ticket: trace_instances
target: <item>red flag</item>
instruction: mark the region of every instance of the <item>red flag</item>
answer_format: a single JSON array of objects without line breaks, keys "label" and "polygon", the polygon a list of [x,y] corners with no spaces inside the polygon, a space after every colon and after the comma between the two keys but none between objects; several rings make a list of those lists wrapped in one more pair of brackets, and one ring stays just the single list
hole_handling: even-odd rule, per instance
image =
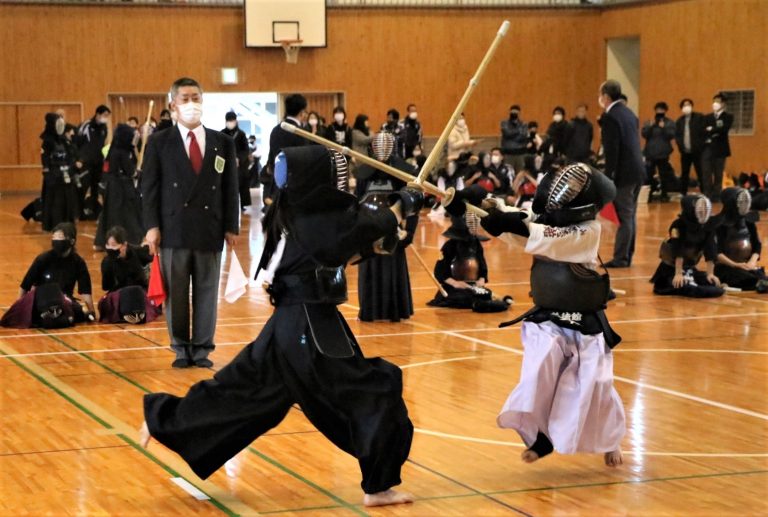
[{"label": "red flag", "polygon": [[156,254],[151,265],[148,291],[147,296],[154,305],[160,307],[167,297],[165,289],[160,265],[159,256]]},{"label": "red flag", "polygon": [[613,202],[607,204],[603,207],[599,213],[599,216],[617,226],[620,226],[620,222],[615,208]]}]

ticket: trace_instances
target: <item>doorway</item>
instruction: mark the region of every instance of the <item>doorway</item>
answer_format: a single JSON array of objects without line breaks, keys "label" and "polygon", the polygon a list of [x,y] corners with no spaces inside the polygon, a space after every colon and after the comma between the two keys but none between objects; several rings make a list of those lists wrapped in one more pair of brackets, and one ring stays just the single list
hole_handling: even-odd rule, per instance
[{"label": "doorway", "polygon": [[622,87],[622,91],[628,98],[627,104],[637,115],[639,104],[640,78],[640,37],[624,37],[606,40],[606,78],[618,80]]}]

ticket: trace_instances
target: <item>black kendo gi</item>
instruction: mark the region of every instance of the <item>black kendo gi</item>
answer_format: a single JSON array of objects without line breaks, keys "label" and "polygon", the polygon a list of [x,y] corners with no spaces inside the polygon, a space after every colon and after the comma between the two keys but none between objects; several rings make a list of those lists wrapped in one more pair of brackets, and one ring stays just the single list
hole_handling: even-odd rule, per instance
[{"label": "black kendo gi", "polygon": [[75,158],[71,153],[65,137],[57,131],[57,120],[61,130],[64,123],[56,113],[47,113],[45,117],[45,128],[40,137],[42,141],[41,156],[43,171],[43,184],[41,196],[42,204],[42,230],[49,232],[58,224],[62,222],[75,222],[78,218],[79,212],[77,188],[73,176]]},{"label": "black kendo gi", "polygon": [[[737,187],[731,187],[723,190],[721,196],[723,207],[720,213],[715,217],[717,226],[716,234],[718,253],[737,263],[747,263],[753,254],[761,255],[761,244],[755,223],[759,220],[759,214],[750,210],[752,199],[748,190]],[[729,286],[745,290],[753,290],[757,289],[761,292],[768,292],[768,283],[764,269],[760,267],[749,270],[734,267],[718,261],[715,266],[715,274],[721,282]]]},{"label": "black kendo gi", "polygon": [[[592,452],[609,452],[618,450],[626,429],[622,402],[613,385],[613,362],[611,350],[622,340],[610,326],[604,313],[610,288],[608,275],[598,273],[594,268],[598,260],[601,226],[595,219],[600,208],[615,197],[615,186],[605,175],[585,164],[576,163],[545,176],[539,184],[532,205],[533,212],[492,210],[481,221],[482,227],[495,236],[508,232],[527,237],[525,251],[534,256],[530,281],[534,307],[514,320],[500,325],[504,327],[522,321],[521,338],[524,350],[520,381],[508,398],[497,419],[499,427],[516,429],[528,448],[541,457],[555,450],[561,453]],[[459,193],[460,199],[468,195]]]},{"label": "black kendo gi", "polygon": [[[405,250],[412,242],[418,222],[418,213],[405,218],[405,227],[406,237],[398,242],[395,251],[389,255],[377,255],[359,264],[358,277],[359,320],[364,321],[388,320],[394,322],[409,318],[414,314],[409,272]],[[356,170],[356,176],[363,198],[362,203],[374,207],[387,206],[391,195],[405,186],[405,182],[401,181],[373,168],[363,163]],[[413,168],[398,156],[393,154],[395,143],[393,135],[387,132],[378,132],[373,138],[371,144],[376,159],[408,173],[414,173]]]},{"label": "black kendo gi", "polygon": [[[220,131],[231,137],[235,143],[235,150],[238,163],[238,187],[239,191],[241,208],[243,209],[251,205],[252,202],[250,192],[250,180],[249,167],[250,169],[248,139],[243,131],[237,126],[232,129],[226,127]],[[227,122],[237,120],[234,113],[227,113],[226,118]]]},{"label": "black kendo gi", "polygon": [[[434,268],[434,275],[448,295],[445,297],[439,290],[433,299],[426,304],[430,306],[469,309],[483,313],[505,311],[512,302],[510,295],[501,300],[494,299],[492,291],[486,287],[474,284],[480,279],[488,283],[488,266],[484,256],[481,238],[470,230],[465,217],[451,217],[452,225],[442,234],[448,239],[441,248],[441,255]],[[446,282],[450,278],[470,284],[469,288],[455,287]],[[472,214],[465,214],[466,217],[476,217]]]},{"label": "black kendo gi", "polygon": [[113,226],[121,226],[126,230],[127,242],[136,245],[140,244],[146,232],[142,220],[142,209],[140,192],[135,181],[136,171],[136,157],[134,153],[133,140],[135,130],[126,124],[119,124],[116,129],[107,159],[108,165],[108,172],[103,175],[106,184],[103,199],[104,203],[102,210],[99,214],[97,228],[94,240],[94,245],[102,247],[106,245],[106,234]]},{"label": "black kendo gi", "polygon": [[[724,294],[724,289],[709,283],[706,272],[700,271],[695,267],[703,256],[708,263],[716,260],[717,246],[714,222],[710,222],[711,204],[707,198],[700,194],[684,196],[681,200],[681,213],[669,227],[669,237],[661,244],[660,251],[661,262],[651,279],[654,295],[675,295],[698,298],[718,297]],[[684,284],[677,289],[672,283],[675,275],[675,261],[679,258],[683,259]]]},{"label": "black kendo gi", "polygon": [[[356,254],[371,255],[374,242],[385,236],[389,244],[396,240],[397,220],[389,208],[374,209],[357,203],[356,197],[337,189],[336,167],[330,161],[344,158],[318,145],[283,149],[288,176],[264,222],[268,234],[260,269],[273,260],[279,261],[269,292],[276,309],[258,337],[210,380],[193,385],[184,398],[158,392],[144,397],[145,416],[151,436],[181,455],[199,477],[207,478],[230,458],[283,420],[293,404],[298,404],[308,419],[335,445],[358,459],[362,473],[362,489],[369,494],[384,491],[400,483],[400,470],[409,453],[413,430],[402,395],[402,374],[398,367],[380,358],[366,358],[336,306],[347,299],[344,264]],[[272,256],[279,237],[286,240],[282,256]],[[275,183],[280,185],[281,167],[276,163]],[[419,210],[413,192],[409,208]]]}]

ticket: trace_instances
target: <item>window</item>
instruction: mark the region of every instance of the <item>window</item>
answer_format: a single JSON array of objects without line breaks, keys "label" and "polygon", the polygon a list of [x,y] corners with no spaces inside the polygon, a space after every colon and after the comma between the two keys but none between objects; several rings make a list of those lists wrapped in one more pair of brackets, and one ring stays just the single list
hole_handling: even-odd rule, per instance
[{"label": "window", "polygon": [[730,133],[734,135],[754,135],[754,122],[755,90],[722,90],[721,93],[725,96],[726,104],[726,110],[734,116],[734,121]]}]

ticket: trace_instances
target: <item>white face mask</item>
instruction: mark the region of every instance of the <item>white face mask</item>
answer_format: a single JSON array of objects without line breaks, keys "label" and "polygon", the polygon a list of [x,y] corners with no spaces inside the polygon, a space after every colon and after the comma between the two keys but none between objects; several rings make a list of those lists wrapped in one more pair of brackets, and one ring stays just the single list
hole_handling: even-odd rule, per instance
[{"label": "white face mask", "polygon": [[177,105],[180,120],[189,125],[195,125],[199,123],[202,115],[202,104],[200,103],[188,102],[188,103]]},{"label": "white face mask", "polygon": [[716,112],[720,111],[722,108],[722,104],[718,102],[714,102],[712,105],[713,111]]},{"label": "white face mask", "polygon": [[688,105],[684,105],[682,109],[682,113],[685,115],[690,115],[692,112],[692,106]]},{"label": "white face mask", "polygon": [[334,115],[334,119],[337,124],[341,124],[343,123],[345,119],[345,115],[342,113],[337,113]]},{"label": "white face mask", "polygon": [[599,96],[597,101],[599,106],[604,109],[606,107],[603,101],[603,100],[602,96]]},{"label": "white face mask", "polygon": [[318,119],[314,118],[310,118],[308,121],[309,125],[314,127],[318,125]]},{"label": "white face mask", "polygon": [[491,158],[491,163],[496,166],[500,165],[502,162],[502,157],[499,155],[492,155]]},{"label": "white face mask", "polygon": [[464,119],[459,119],[456,124],[457,127],[461,129],[465,129],[467,126],[466,120]]},{"label": "white face mask", "polygon": [[446,171],[449,176],[452,176],[456,171],[457,167],[455,163],[451,162],[447,164]]},{"label": "white face mask", "polygon": [[558,113],[558,114],[553,115],[553,121],[555,122],[559,122],[563,120],[563,116],[562,115]]},{"label": "white face mask", "polygon": [[65,120],[62,118],[58,118],[55,122],[55,130],[58,135],[62,135],[64,132],[66,125]]},{"label": "white face mask", "polygon": [[414,112],[409,113],[409,118],[412,120],[416,120],[418,116],[418,114],[416,111],[412,111]]},{"label": "white face mask", "polygon": [[226,127],[231,130],[236,128],[237,126],[237,122],[235,121],[230,121],[226,122]]}]

